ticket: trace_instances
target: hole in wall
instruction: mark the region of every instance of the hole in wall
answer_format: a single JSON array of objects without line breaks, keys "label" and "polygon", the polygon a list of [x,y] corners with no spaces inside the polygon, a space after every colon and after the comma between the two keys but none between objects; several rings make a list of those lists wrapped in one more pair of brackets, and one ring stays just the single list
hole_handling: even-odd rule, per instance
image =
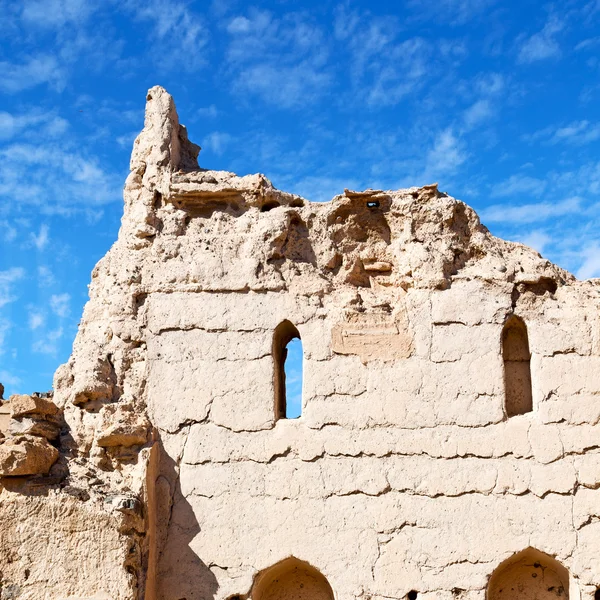
[{"label": "hole in wall", "polygon": [[408,600],[416,600],[418,596],[418,592],[416,590],[412,590],[408,592],[407,596],[406,596]]},{"label": "hole in wall", "polygon": [[368,209],[372,210],[376,209],[380,207],[380,202],[377,200],[366,201],[366,205]]},{"label": "hole in wall", "polygon": [[600,588],[597,588],[594,594],[594,599],[596,600],[600,600]]},{"label": "hole in wall", "polygon": [[271,210],[280,206],[279,202],[274,201],[270,201],[272,202],[268,202],[261,206],[260,211],[261,212],[267,212]]},{"label": "hole in wall", "polygon": [[302,342],[298,337],[290,341],[287,346],[287,355],[284,367],[285,369],[285,393],[286,397],[285,418],[292,419],[300,417],[302,409],[302,388],[303,370],[302,368],[303,354]]},{"label": "hole in wall", "polygon": [[293,419],[301,416],[302,402],[303,356],[302,344],[298,330],[291,322],[286,320],[281,323],[275,330],[273,341],[274,374],[275,394],[275,403],[276,419]]}]

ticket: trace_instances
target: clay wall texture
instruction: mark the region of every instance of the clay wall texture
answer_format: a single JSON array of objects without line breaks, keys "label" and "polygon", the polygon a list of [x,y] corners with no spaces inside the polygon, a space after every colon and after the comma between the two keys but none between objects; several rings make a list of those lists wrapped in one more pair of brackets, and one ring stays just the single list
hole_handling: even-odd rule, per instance
[{"label": "clay wall texture", "polygon": [[[313,203],[275,189],[266,178],[198,169],[195,147],[178,121],[172,99],[161,87],[148,93],[145,128],[134,145],[119,239],[93,272],[90,294],[71,358],[56,374],[54,401],[65,416],[59,439],[53,443],[61,454],[49,473],[16,478],[5,470],[0,498],[0,568],[3,586],[13,586],[17,598],[90,598],[182,600],[274,599],[418,599],[593,598],[600,576],[600,281],[579,281],[527,247],[492,237],[471,208],[430,186],[394,191],[345,192],[328,203]],[[278,354],[293,326],[301,338],[304,352],[301,418],[279,418]]]}]

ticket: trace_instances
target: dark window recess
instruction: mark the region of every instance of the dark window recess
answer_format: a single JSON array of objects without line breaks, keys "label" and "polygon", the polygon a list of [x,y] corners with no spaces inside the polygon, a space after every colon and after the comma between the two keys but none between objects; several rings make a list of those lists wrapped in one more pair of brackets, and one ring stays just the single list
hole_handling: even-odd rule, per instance
[{"label": "dark window recess", "polygon": [[531,355],[529,348],[527,329],[524,321],[519,317],[512,315],[507,320],[502,331],[502,349],[504,365],[505,400],[505,410],[508,417],[525,414],[533,410],[530,362]]},{"label": "dark window recess", "polygon": [[372,201],[367,201],[366,205],[368,209],[372,209],[370,210],[376,209],[380,207],[380,202],[377,200],[370,200]]}]

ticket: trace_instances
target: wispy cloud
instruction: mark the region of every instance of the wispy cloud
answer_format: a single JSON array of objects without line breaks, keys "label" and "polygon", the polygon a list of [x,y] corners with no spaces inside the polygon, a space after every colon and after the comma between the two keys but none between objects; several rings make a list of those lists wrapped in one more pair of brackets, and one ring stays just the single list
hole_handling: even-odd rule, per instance
[{"label": "wispy cloud", "polygon": [[45,323],[45,317],[43,313],[37,309],[30,309],[28,319],[28,325],[30,330],[34,331],[42,327]]},{"label": "wispy cloud", "polygon": [[594,277],[600,277],[600,242],[594,242],[584,248],[581,253],[583,257],[583,261],[577,272],[577,277],[581,279],[586,279]]},{"label": "wispy cloud", "polygon": [[542,222],[552,218],[560,217],[578,211],[582,200],[578,197],[572,197],[556,203],[552,202],[542,202],[518,205],[500,204],[489,206],[481,211],[481,215],[482,221],[491,223],[498,222],[502,223],[509,222],[523,224]]},{"label": "wispy cloud", "polygon": [[51,295],[50,300],[50,306],[55,315],[61,318],[64,318],[68,316],[70,312],[70,304],[71,298],[70,294],[66,293],[56,294]]},{"label": "wispy cloud", "polygon": [[59,90],[63,88],[66,77],[64,69],[60,66],[56,56],[39,54],[25,58],[22,62],[16,63],[5,61],[0,61],[0,71],[3,75],[0,79],[0,92],[12,94],[35,87],[41,84],[49,84],[54,88]]},{"label": "wispy cloud", "polygon": [[462,25],[488,12],[493,4],[495,4],[495,0],[408,0],[407,6],[412,9],[423,18],[438,20],[451,25]]},{"label": "wispy cloud", "polygon": [[[11,144],[0,149],[0,197],[19,197],[20,202],[38,206],[46,213],[56,213],[67,214],[78,208],[83,210],[120,199],[122,183],[120,175],[105,171],[100,165],[97,159],[85,156],[76,151],[65,150],[65,145],[50,142],[42,146],[23,143]],[[22,185],[27,180],[27,186]]]},{"label": "wispy cloud", "polygon": [[303,14],[290,13],[276,19],[270,12],[251,9],[247,15],[238,15],[230,20],[226,28],[230,37],[227,55],[234,89],[237,93],[257,96],[266,103],[284,108],[295,108],[308,105],[326,92],[332,81],[331,71],[325,68],[328,59],[327,40],[322,30]]},{"label": "wispy cloud", "polygon": [[37,248],[40,251],[45,249],[48,244],[49,240],[49,226],[46,224],[41,224],[40,228],[38,233],[30,233],[30,240],[33,246]]},{"label": "wispy cloud", "polygon": [[58,327],[58,328],[47,332],[41,337],[35,340],[32,346],[32,351],[36,353],[44,354],[52,356],[57,356],[59,348],[59,343],[64,334],[64,331],[62,327]]},{"label": "wispy cloud", "polygon": [[44,28],[61,28],[68,24],[80,24],[86,21],[100,5],[89,0],[24,0],[21,16],[23,20],[28,24]]},{"label": "wispy cloud", "polygon": [[540,141],[552,144],[568,143],[575,145],[582,145],[600,140],[600,123],[593,123],[587,120],[581,120],[558,126],[548,126],[531,134],[527,134],[523,136],[523,141],[533,142]]},{"label": "wispy cloud", "polygon": [[561,32],[564,26],[563,23],[554,17],[550,17],[542,30],[525,39],[520,45],[517,59],[519,63],[528,64],[547,59],[561,56],[561,49],[556,37],[559,32]]},{"label": "wispy cloud", "polygon": [[202,145],[203,149],[210,151],[220,157],[225,152],[227,148],[235,139],[232,135],[226,132],[215,131],[210,133],[205,137]]},{"label": "wispy cloud", "polygon": [[535,249],[541,254],[543,254],[546,247],[552,240],[552,236],[548,235],[545,231],[541,230],[533,230],[528,234],[524,236],[521,240],[522,243]]},{"label": "wispy cloud", "polygon": [[546,186],[546,181],[533,177],[520,174],[513,174],[505,181],[495,184],[490,194],[493,197],[502,197],[523,194],[538,196],[542,194]]},{"label": "wispy cloud", "polygon": [[207,54],[206,50],[210,35],[202,16],[190,8],[187,3],[174,0],[126,0],[123,5],[137,20],[152,23],[152,33],[149,37],[151,48],[151,54],[158,65],[165,70],[175,67],[188,71],[193,71],[207,64]]},{"label": "wispy cloud", "polygon": [[[12,323],[6,319],[0,317],[0,355],[5,354],[6,350],[6,338],[8,333],[12,326]],[[1,296],[0,299],[1,302]]]},{"label": "wispy cloud", "polygon": [[39,265],[37,270],[38,276],[38,280],[41,286],[47,288],[56,285],[56,279],[50,268],[43,265]]},{"label": "wispy cloud", "polygon": [[437,179],[442,176],[454,173],[468,158],[464,143],[455,134],[450,127],[439,133],[432,147],[427,154],[425,172],[427,178]]},{"label": "wispy cloud", "polygon": [[20,267],[13,267],[7,270],[0,271],[0,308],[5,305],[18,299],[18,295],[15,295],[13,291],[13,285],[24,278],[25,274],[25,270]]},{"label": "wispy cloud", "polygon": [[[22,380],[17,376],[5,370],[0,370],[0,381],[3,385],[14,387],[22,385]],[[0,325],[0,354],[1,352],[2,343],[1,330],[1,323]]]},{"label": "wispy cloud", "polygon": [[471,129],[478,126],[490,118],[494,113],[490,100],[486,98],[478,100],[472,104],[469,108],[465,110],[463,118],[466,129]]}]

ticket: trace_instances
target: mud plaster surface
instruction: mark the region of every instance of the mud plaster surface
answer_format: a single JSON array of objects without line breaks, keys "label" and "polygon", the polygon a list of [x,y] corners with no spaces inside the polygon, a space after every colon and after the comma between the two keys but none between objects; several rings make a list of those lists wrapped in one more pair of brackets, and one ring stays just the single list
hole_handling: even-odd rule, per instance
[{"label": "mud plaster surface", "polygon": [[[90,293],[70,361],[55,374],[55,402],[63,409],[66,426],[58,444],[62,456],[46,478],[7,482],[0,495],[0,543],[20,551],[0,553],[3,586],[18,586],[20,598],[91,598],[185,600],[314,598],[403,598],[412,590],[421,598],[485,598],[491,575],[528,547],[541,552],[573,599],[591,598],[600,582],[600,286],[597,280],[580,282],[527,247],[492,237],[471,208],[430,186],[393,191],[345,192],[328,203],[313,203],[275,189],[264,176],[201,170],[168,93],[155,87],[148,94],[145,128],[135,142],[119,239],[93,272]],[[304,347],[302,417],[296,420],[277,419],[274,334],[284,320],[296,327]],[[506,404],[505,323],[514,314],[525,324],[529,358],[508,360],[527,364],[531,382],[531,411],[509,417]],[[532,567],[515,565],[490,581],[489,600],[505,599],[506,580],[523,586]],[[269,586],[254,586],[283,565],[292,566]],[[60,546],[55,552],[36,534],[41,528]],[[518,597],[547,598],[536,589]],[[302,578],[304,595],[294,595]]]}]

